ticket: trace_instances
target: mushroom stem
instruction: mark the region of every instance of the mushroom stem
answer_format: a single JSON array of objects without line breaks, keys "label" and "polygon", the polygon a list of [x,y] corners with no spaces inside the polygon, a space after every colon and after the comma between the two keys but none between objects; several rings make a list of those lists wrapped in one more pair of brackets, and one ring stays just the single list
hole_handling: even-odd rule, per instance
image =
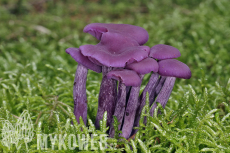
[{"label": "mushroom stem", "polygon": [[[150,96],[153,91],[154,93],[153,89],[154,85],[155,87],[159,78],[159,74],[157,73],[152,73],[151,77],[150,77],[149,81],[146,86],[141,95],[139,99],[140,101],[140,105],[137,109],[137,111],[134,124],[133,128],[134,127],[139,127],[139,122],[142,110],[145,105],[146,101],[146,96],[147,92],[148,92]],[[138,130],[136,129],[132,131],[134,132],[132,133],[136,133]]]},{"label": "mushroom stem", "polygon": [[153,116],[154,111],[157,106],[156,102],[159,102],[162,106],[164,109],[171,94],[172,90],[173,89],[176,78],[177,77],[166,77],[164,84],[158,95],[156,99],[156,101],[153,105],[150,110],[150,115]]},{"label": "mushroom stem", "polygon": [[87,75],[88,69],[84,66],[80,64],[78,64],[77,69],[75,75],[73,90],[74,106],[74,114],[78,123],[80,123],[79,121],[80,115],[83,119],[85,126],[87,122],[87,102],[86,89],[86,85]]},{"label": "mushroom stem", "polygon": [[95,125],[97,129],[98,128],[100,127],[100,120],[104,119],[103,118],[104,112],[107,111],[107,126],[110,126],[112,121],[112,115],[113,117],[116,102],[117,92],[117,84],[116,80],[112,79],[108,79],[106,75],[108,72],[112,70],[112,68],[110,67],[102,66],[102,70],[103,76],[100,88],[98,103],[98,108]]},{"label": "mushroom stem", "polygon": [[[119,82],[119,86],[118,89],[119,94],[116,105],[115,109],[114,116],[116,116],[118,121],[120,124],[118,125],[118,129],[120,130],[122,122],[124,116],[126,101],[126,87],[123,83]],[[110,129],[110,133],[109,131],[110,137],[114,137],[115,132],[113,124],[111,124]]]},{"label": "mushroom stem", "polygon": [[161,89],[164,84],[166,77],[165,76],[161,76],[158,80],[156,84],[153,86],[152,91],[153,92],[149,93],[149,104],[150,106],[154,103],[155,99],[161,90]]},{"label": "mushroom stem", "polygon": [[[136,111],[138,107],[138,100],[140,88],[140,86],[136,86],[138,87],[132,87],[130,93],[130,94],[126,108],[125,112],[124,121],[122,128],[122,132],[121,136],[127,139],[131,134],[134,123]],[[141,79],[143,79],[144,75],[140,75]]]}]

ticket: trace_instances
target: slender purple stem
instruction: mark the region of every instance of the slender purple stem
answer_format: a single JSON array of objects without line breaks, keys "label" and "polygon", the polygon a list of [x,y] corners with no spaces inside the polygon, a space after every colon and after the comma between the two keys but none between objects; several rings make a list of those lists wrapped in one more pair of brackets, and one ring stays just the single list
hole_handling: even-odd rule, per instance
[{"label": "slender purple stem", "polygon": [[[159,78],[159,74],[157,73],[152,73],[151,77],[150,77],[149,81],[146,86],[141,95],[139,99],[140,101],[140,106],[138,107],[135,119],[134,126],[132,127],[139,127],[139,122],[142,110],[145,105],[146,101],[146,96],[147,92],[148,92],[150,96],[153,91],[154,93],[153,89],[156,85]],[[132,133],[135,133],[139,130],[135,129]]]},{"label": "slender purple stem", "polygon": [[87,75],[88,69],[84,66],[80,64],[79,63],[75,74],[75,76],[73,89],[74,107],[74,114],[79,124],[79,117],[81,116],[83,120],[85,125],[86,125],[87,121],[87,102],[86,89],[86,85]]},{"label": "slender purple stem", "polygon": [[[138,107],[139,104],[138,103],[139,101],[138,100],[140,88],[140,86],[136,87],[132,87],[130,93],[130,94],[126,108],[125,112],[124,121],[122,128],[122,132],[121,136],[127,139],[131,134],[134,123],[136,111]],[[140,75],[141,79],[143,79],[144,75]]]},{"label": "slender purple stem", "polygon": [[154,111],[157,106],[156,102],[159,102],[162,106],[164,109],[170,96],[175,83],[176,77],[166,77],[166,79],[162,88],[156,99],[156,101],[151,108],[150,113],[151,116],[153,116]]},{"label": "slender purple stem", "polygon": [[110,67],[102,66],[102,70],[103,76],[100,88],[98,104],[98,108],[95,125],[97,129],[98,128],[100,127],[100,120],[104,119],[103,118],[104,112],[107,111],[107,126],[110,126],[112,121],[115,108],[116,101],[117,95],[117,81],[113,79],[108,79],[106,75],[108,72],[112,70],[112,68]]},{"label": "slender purple stem", "polygon": [[[118,121],[120,124],[118,125],[118,129],[120,130],[124,115],[126,102],[126,86],[122,83],[120,81],[118,89],[119,91],[117,92],[119,92],[118,96],[119,94],[117,101],[115,109],[114,116],[116,116]],[[114,137],[115,132],[114,127],[111,123],[110,130],[110,137]]]},{"label": "slender purple stem", "polygon": [[161,90],[161,89],[164,84],[166,77],[165,76],[161,76],[160,79],[159,78],[157,82],[152,89],[152,92],[149,93],[149,104],[150,106],[154,103],[155,99]]}]

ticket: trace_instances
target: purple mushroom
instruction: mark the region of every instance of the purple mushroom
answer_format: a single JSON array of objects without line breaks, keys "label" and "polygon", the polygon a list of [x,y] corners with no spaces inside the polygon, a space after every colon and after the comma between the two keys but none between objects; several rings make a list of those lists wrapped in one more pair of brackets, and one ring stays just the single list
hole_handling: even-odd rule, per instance
[{"label": "purple mushroom", "polygon": [[78,48],[68,48],[67,50],[66,48],[66,53],[70,54],[73,59],[78,62],[78,66],[75,75],[73,90],[74,106],[74,112],[76,119],[78,122],[79,124],[79,120],[80,116],[81,116],[86,126],[87,120],[87,105],[86,88],[86,84],[88,68],[98,73],[102,72],[101,71],[101,66],[99,66],[91,62],[87,57],[83,56]]},{"label": "purple mushroom", "polygon": [[164,108],[168,100],[174,86],[174,85],[176,78],[190,79],[191,77],[191,72],[188,66],[185,64],[177,60],[173,59],[165,59],[167,60],[162,60],[158,62],[159,66],[158,74],[162,76],[162,78],[165,78],[165,80],[163,85],[155,101],[156,101],[153,105],[150,111],[150,115],[152,116],[157,105],[156,102],[159,102],[163,107]]},{"label": "purple mushroom", "polygon": [[152,72],[158,72],[158,65],[157,61],[151,58],[147,58],[145,59],[141,60],[143,61],[135,62],[130,64],[125,67],[127,69],[133,70],[139,74],[146,74]]},{"label": "purple mushroom", "polygon": [[[85,126],[87,122],[87,106],[86,85],[88,69],[92,70],[103,75],[98,100],[98,109],[95,124],[96,128],[100,128],[100,121],[103,117],[105,111],[107,111],[107,126],[110,126],[109,136],[114,138],[115,131],[113,125],[113,115],[117,117],[119,124],[118,128],[122,131],[121,136],[125,138],[129,138],[132,132],[136,132],[138,130],[133,130],[133,127],[138,127],[141,114],[141,112],[145,104],[147,91],[149,94],[149,101],[150,105],[153,105],[150,110],[150,115],[153,115],[156,104],[157,101],[164,107],[165,107],[173,88],[177,76],[179,78],[189,79],[191,76],[191,72],[188,66],[181,62],[174,59],[181,55],[178,49],[168,45],[160,44],[153,46],[151,49],[147,46],[141,46],[148,41],[148,34],[146,30],[138,26],[123,24],[92,23],[86,26],[83,31],[92,35],[101,41],[95,45],[83,45],[78,48],[69,48],[65,50],[74,60],[78,62],[78,66],[76,71],[73,90],[74,104],[74,113],[78,122],[80,117],[82,116]],[[149,81],[139,97],[140,88],[144,75],[148,73],[152,73],[150,77]]]},{"label": "purple mushroom", "polygon": [[109,79],[105,75],[114,68],[121,68],[126,66],[126,64],[132,63],[136,61],[140,61],[148,57],[150,48],[147,46],[140,46],[135,39],[118,33],[113,33],[105,32],[101,37],[101,41],[96,45],[86,45],[80,46],[80,50],[83,55],[87,57],[94,63],[102,66],[103,79],[102,80],[99,96],[98,107],[98,111],[95,124],[98,129],[99,127],[99,122],[103,117],[104,112],[107,111],[107,125],[109,126],[111,123],[116,101],[116,95],[117,97],[116,89],[117,85],[115,80]]},{"label": "purple mushroom", "polygon": [[[117,100],[115,108],[114,116],[116,116],[119,123],[120,123],[118,127],[120,131],[122,121],[124,116],[126,101],[126,86],[140,86],[141,84],[141,79],[140,77],[135,71],[123,69],[119,69],[121,70],[115,70],[111,71],[107,74],[107,78],[112,79],[114,79],[119,81],[118,93]],[[113,126],[112,123],[110,127],[110,132],[109,133],[110,137],[114,137],[114,133],[115,131]]]},{"label": "purple mushroom", "polygon": [[[130,94],[128,99],[127,106],[125,112],[124,122],[122,128],[122,132],[121,136],[127,138],[129,137],[132,131],[135,119],[136,113],[139,113],[139,110],[137,111],[139,104],[140,106],[140,101],[138,97],[139,97],[140,85],[139,86],[131,87]],[[126,66],[127,69],[130,69],[137,72],[140,76],[142,80],[144,76],[144,74],[150,73],[152,71],[157,72],[158,70],[158,64],[154,59],[150,58],[147,58],[139,62],[135,62]],[[141,106],[143,105],[142,103]]]},{"label": "purple mushroom", "polygon": [[153,57],[152,58],[160,60],[167,59],[177,58],[181,56],[180,51],[176,48],[172,46],[162,44],[158,44],[154,46],[150,49],[150,53],[149,57]]},{"label": "purple mushroom", "polygon": [[[176,58],[180,57],[181,55],[180,51],[176,48],[172,46],[162,44],[158,44],[152,47],[151,46],[149,57],[151,57],[155,59],[160,60]],[[152,89],[148,89],[153,91],[149,92],[149,102],[150,106],[152,105],[156,97],[159,93],[163,85],[166,78],[164,77],[159,77],[161,78],[157,80],[159,81],[153,86],[152,85]],[[153,75],[157,75],[153,73],[152,75]],[[152,77],[155,78],[154,76]]]},{"label": "purple mushroom", "polygon": [[152,87],[156,84],[159,77],[159,75],[155,72],[158,72],[158,65],[157,61],[151,58],[147,58],[139,62],[136,62],[126,66],[127,69],[131,69],[135,71],[141,75],[143,78],[144,74],[146,74],[152,72],[154,72],[153,73],[150,78],[148,83],[142,93],[140,97],[139,98],[139,106],[135,114],[135,120],[133,126],[134,127],[138,127],[139,125],[139,123],[141,112],[145,104],[146,99],[146,95],[148,91],[150,95],[151,91],[152,93]]}]

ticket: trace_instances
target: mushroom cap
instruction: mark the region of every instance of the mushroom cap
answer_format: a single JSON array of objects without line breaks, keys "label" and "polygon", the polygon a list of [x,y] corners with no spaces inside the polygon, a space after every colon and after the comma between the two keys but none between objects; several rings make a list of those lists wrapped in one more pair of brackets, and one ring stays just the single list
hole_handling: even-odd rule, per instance
[{"label": "mushroom cap", "polygon": [[108,32],[111,33],[119,33],[126,36],[130,37],[136,41],[137,41],[139,45],[143,45],[144,44],[148,41],[148,37],[149,37],[148,33],[144,28],[132,25],[126,24],[118,24],[96,23],[92,23],[88,25],[83,29],[83,32],[89,33],[90,34],[97,38],[100,41],[103,34]]},{"label": "mushroom cap", "polygon": [[180,51],[176,48],[171,46],[162,44],[160,44],[153,46],[150,50],[150,54],[149,56],[155,59],[161,60],[165,59],[169,59],[176,58],[180,57],[181,55]]},{"label": "mushroom cap", "polygon": [[83,56],[78,48],[68,48],[67,50],[66,48],[66,53],[70,54],[73,59],[77,62],[81,64],[89,69],[90,69],[98,73],[101,73],[102,69],[101,66],[99,66],[90,61],[87,57]]},{"label": "mushroom cap", "polygon": [[158,66],[159,68],[157,61],[155,59],[151,58],[146,58],[139,62],[135,62],[128,65],[125,67],[128,69],[134,70],[136,72],[140,74],[146,74],[152,72],[150,71],[157,72],[158,72]]},{"label": "mushroom cap", "polygon": [[191,77],[191,72],[188,66],[185,64],[175,59],[165,59],[167,60],[162,60],[158,62],[159,66],[159,68],[158,73],[163,76],[178,77],[176,78],[190,79]]},{"label": "mushroom cap", "polygon": [[139,46],[139,45],[136,41],[129,37],[116,33],[106,33],[104,34],[103,34],[100,42],[96,45],[84,45],[79,47],[80,50],[83,55],[88,57],[89,59],[90,60],[96,64],[100,65],[104,65],[108,67],[125,67],[126,64],[129,64],[133,62],[138,61],[138,62],[148,57],[150,49],[148,46]]},{"label": "mushroom cap", "polygon": [[141,85],[141,81],[142,82],[140,77],[135,71],[123,69],[116,69],[118,70],[113,70],[107,73],[107,78],[112,79],[114,79],[120,81],[127,86],[132,86],[136,87]]}]

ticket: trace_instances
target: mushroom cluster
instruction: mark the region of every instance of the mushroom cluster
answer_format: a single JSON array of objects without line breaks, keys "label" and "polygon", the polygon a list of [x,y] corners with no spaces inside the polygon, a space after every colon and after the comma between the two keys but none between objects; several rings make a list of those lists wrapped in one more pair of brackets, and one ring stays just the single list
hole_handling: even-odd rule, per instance
[{"label": "mushroom cluster", "polygon": [[[191,71],[187,65],[175,59],[181,55],[178,49],[168,45],[160,44],[156,45],[151,48],[147,46],[143,46],[148,40],[148,32],[144,29],[137,26],[125,24],[115,24],[93,23],[86,26],[83,31],[92,35],[100,41],[97,45],[83,45],[78,48],[69,48],[65,50],[78,64],[75,76],[73,91],[74,103],[74,113],[78,123],[81,116],[86,126],[87,122],[87,107],[86,84],[88,68],[98,73],[102,73],[103,77],[101,82],[98,103],[98,109],[95,124],[96,128],[100,127],[100,121],[103,117],[104,112],[107,111],[107,126],[110,127],[108,132],[110,137],[114,137],[115,131],[113,125],[113,116],[116,116],[119,123],[120,123],[118,128],[122,131],[121,136],[128,139],[132,133],[137,131],[132,129],[139,126],[140,115],[145,103],[147,91],[149,94],[149,99],[151,108],[150,113],[152,116],[157,102],[159,102],[164,107],[165,107],[173,88],[176,78],[180,78],[189,79],[191,76]],[[140,95],[140,88],[144,74],[152,73],[150,78],[142,93]]]}]

